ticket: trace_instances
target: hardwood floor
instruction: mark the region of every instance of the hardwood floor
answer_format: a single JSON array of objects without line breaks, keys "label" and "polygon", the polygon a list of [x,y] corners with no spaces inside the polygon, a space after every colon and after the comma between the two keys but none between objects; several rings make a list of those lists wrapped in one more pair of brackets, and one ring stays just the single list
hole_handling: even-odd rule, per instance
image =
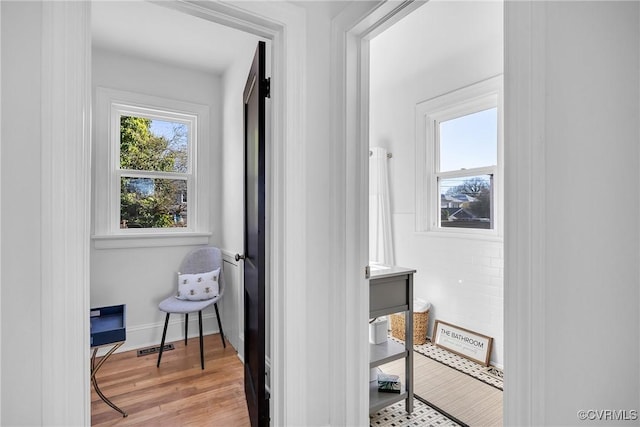
[{"label": "hardwood floor", "polygon": [[205,336],[205,369],[201,370],[198,338],[189,339],[187,347],[182,340],[174,343],[175,349],[163,353],[160,369],[156,367],[157,354],[138,357],[135,350],[112,355],[97,373],[98,384],[104,395],[129,414],[126,418],[103,402],[92,388],[91,403],[91,426],[236,426],[241,427],[250,426],[244,393],[243,366],[234,349],[227,342],[227,347],[223,349],[219,334]]}]

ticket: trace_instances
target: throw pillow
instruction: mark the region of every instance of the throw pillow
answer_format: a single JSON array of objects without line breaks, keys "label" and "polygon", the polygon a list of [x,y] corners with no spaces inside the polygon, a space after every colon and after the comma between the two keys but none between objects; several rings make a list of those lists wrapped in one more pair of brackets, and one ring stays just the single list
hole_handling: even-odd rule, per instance
[{"label": "throw pillow", "polygon": [[219,295],[219,281],[220,268],[217,269],[209,272],[197,274],[182,274],[178,273],[178,290],[176,298],[184,300],[191,300],[195,301],[211,299]]}]

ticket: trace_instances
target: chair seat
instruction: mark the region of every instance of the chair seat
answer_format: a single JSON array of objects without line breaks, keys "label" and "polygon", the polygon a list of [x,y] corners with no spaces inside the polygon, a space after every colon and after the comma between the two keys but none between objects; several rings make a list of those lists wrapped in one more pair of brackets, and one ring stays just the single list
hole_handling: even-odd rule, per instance
[{"label": "chair seat", "polygon": [[159,303],[159,309],[164,312],[169,313],[179,313],[183,314],[201,311],[207,307],[217,302],[220,298],[219,296],[208,300],[196,301],[178,299],[174,296],[171,296]]},{"label": "chair seat", "polygon": [[219,248],[211,247],[202,247],[191,250],[183,259],[178,270],[184,274],[201,274],[219,269],[218,283],[219,287],[219,295],[211,299],[199,301],[183,300],[176,298],[175,295],[170,296],[159,303],[159,310],[166,313],[160,346],[158,353],[157,367],[159,368],[163,352],[170,316],[173,313],[184,315],[184,333],[185,345],[187,344],[189,320],[188,322],[189,313],[197,312],[198,316],[200,347],[201,368],[204,369],[204,350],[203,335],[202,310],[210,306],[214,306],[221,340],[224,348],[226,347],[220,314],[218,308],[217,302],[221,299],[225,289],[222,253]]}]

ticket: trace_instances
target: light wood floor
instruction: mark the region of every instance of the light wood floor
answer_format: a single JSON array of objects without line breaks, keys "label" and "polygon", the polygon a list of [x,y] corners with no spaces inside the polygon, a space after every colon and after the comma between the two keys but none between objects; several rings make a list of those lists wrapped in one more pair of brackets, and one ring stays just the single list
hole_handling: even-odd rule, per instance
[{"label": "light wood floor", "polygon": [[[436,361],[414,352],[414,393],[459,420],[472,427],[479,426],[485,427],[502,426],[503,392],[498,389]],[[398,360],[381,367],[384,372],[399,375],[404,383],[404,360]]]},{"label": "light wood floor", "polygon": [[[198,338],[191,338],[185,348],[183,341],[174,342],[175,350],[164,352],[160,368],[156,368],[157,355],[137,357],[136,351],[114,354],[102,367],[97,375],[100,388],[107,397],[129,414],[124,418],[100,399],[92,388],[92,426],[231,426],[244,427],[250,425],[245,401],[243,379],[243,366],[232,347],[227,342],[227,348],[223,349],[219,335],[205,336],[205,371],[200,369]],[[416,394],[470,426],[502,426],[502,391],[414,352],[414,377]],[[384,372],[399,374],[404,383],[404,362],[400,360],[383,366]]]},{"label": "light wood floor", "polygon": [[97,373],[98,384],[103,393],[115,404],[129,414],[126,418],[102,402],[92,387],[92,426],[236,426],[241,427],[250,426],[244,392],[243,365],[228,342],[225,350],[222,346],[220,335],[205,336],[205,370],[201,369],[200,365],[198,337],[190,339],[186,348],[183,341],[175,342],[175,350],[164,351],[160,368],[156,368],[157,354],[139,357],[134,350],[112,355]]}]

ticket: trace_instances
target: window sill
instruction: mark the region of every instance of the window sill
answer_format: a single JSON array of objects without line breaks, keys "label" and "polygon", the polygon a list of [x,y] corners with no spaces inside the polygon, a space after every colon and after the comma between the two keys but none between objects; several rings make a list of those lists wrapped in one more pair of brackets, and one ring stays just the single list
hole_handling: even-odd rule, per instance
[{"label": "window sill", "polygon": [[210,232],[183,232],[177,233],[156,233],[136,234],[98,235],[91,236],[96,249],[144,248],[151,247],[185,246],[207,244],[209,243]]},{"label": "window sill", "polygon": [[493,242],[503,242],[503,236],[496,233],[486,232],[472,232],[461,230],[431,230],[415,231],[415,234],[427,237],[463,239],[468,240],[486,241]]}]

